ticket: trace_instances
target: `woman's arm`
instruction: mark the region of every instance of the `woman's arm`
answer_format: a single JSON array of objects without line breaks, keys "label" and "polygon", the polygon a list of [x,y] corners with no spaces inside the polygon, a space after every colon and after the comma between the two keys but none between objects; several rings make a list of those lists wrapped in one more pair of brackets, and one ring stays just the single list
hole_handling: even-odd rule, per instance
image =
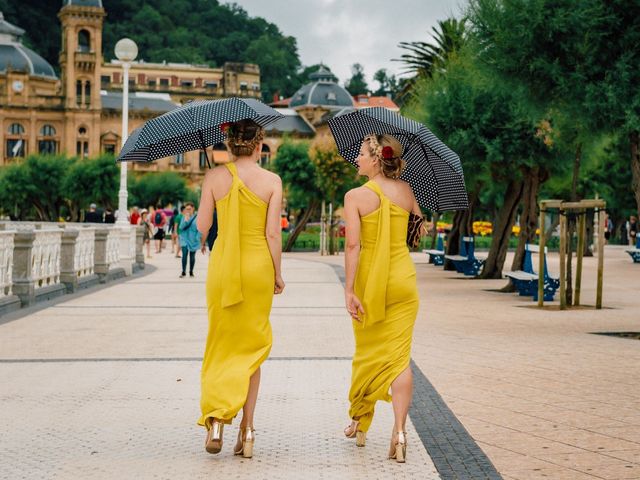
[{"label": "woman's arm", "polygon": [[353,191],[349,191],[345,196],[344,203],[344,215],[346,224],[345,233],[345,273],[346,277],[345,288],[345,298],[347,310],[353,319],[360,321],[360,315],[364,313],[361,302],[354,293],[355,278],[359,261],[360,247],[360,217]]},{"label": "woman's arm", "polygon": [[213,213],[215,206],[215,202],[212,190],[213,174],[213,170],[209,170],[206,174],[202,187],[201,197],[198,210],[199,214],[197,217],[197,229],[203,236],[207,236],[210,228],[211,228],[213,219]]},{"label": "woman's arm", "polygon": [[281,180],[278,176],[268,205],[266,225],[265,228],[265,234],[272,259],[275,273],[275,282],[274,293],[278,294],[282,292],[284,288],[284,283],[281,276],[281,259],[282,243],[280,221],[280,211],[282,207],[282,185]]}]

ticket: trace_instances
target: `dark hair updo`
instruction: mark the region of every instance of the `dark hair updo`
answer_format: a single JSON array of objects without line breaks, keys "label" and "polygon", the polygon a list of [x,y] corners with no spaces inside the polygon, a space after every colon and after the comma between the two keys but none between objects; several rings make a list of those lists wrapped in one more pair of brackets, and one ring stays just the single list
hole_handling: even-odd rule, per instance
[{"label": "dark hair updo", "polygon": [[368,135],[364,140],[368,145],[370,154],[379,160],[382,168],[382,173],[387,177],[396,179],[399,178],[405,166],[405,162],[401,157],[403,152],[403,148],[399,141],[393,136],[386,134],[380,135]]},{"label": "dark hair updo", "polygon": [[252,120],[247,119],[229,124],[226,130],[226,143],[227,147],[233,156],[248,156],[252,154],[258,145],[264,139],[264,129],[258,124]]}]

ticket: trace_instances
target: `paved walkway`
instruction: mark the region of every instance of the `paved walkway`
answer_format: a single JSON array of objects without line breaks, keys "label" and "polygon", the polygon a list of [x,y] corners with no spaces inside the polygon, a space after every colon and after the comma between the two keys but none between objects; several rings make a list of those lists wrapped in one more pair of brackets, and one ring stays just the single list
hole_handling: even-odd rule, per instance
[{"label": "paved walkway", "polygon": [[[276,299],[273,312],[274,344],[271,359],[266,363],[257,415],[258,440],[255,459],[248,461],[230,457],[235,427],[226,432],[227,443],[222,456],[208,456],[202,450],[203,432],[194,425],[198,412],[198,374],[206,327],[202,294],[205,266],[200,255],[195,280],[177,280],[178,267],[167,252],[151,260],[157,271],[49,307],[0,326],[0,478],[195,478],[223,474],[222,478],[440,478],[571,479],[640,479],[640,341],[599,335],[594,332],[640,331],[640,265],[633,265],[621,247],[606,247],[605,272],[604,310],[539,311],[526,298],[494,292],[506,282],[470,280],[425,263],[423,255],[416,255],[421,302],[413,352],[416,390],[409,429],[409,462],[403,466],[384,460],[392,417],[390,405],[380,405],[366,449],[359,449],[340,435],[346,419],[349,360],[353,347],[350,325],[342,307],[341,257],[320,257],[315,254],[286,255],[284,265],[287,294]],[[583,297],[586,303],[593,303],[596,259],[586,258]],[[557,270],[557,256],[549,256],[550,272]]]},{"label": "paved walkway", "polygon": [[254,460],[233,457],[232,448],[238,427],[228,428],[223,453],[215,457],[203,451],[204,430],[194,424],[199,414],[199,371],[207,325],[203,294],[206,265],[199,254],[195,279],[178,279],[177,261],[165,252],[150,261],[157,271],[63,302],[0,326],[2,349],[0,365],[0,479],[158,478],[169,479],[220,478],[286,479],[297,478],[416,478],[437,479],[438,473],[411,423],[408,428],[410,445],[407,464],[400,465],[386,459],[393,418],[390,404],[381,404],[364,450],[342,436],[342,428],[348,423],[346,394],[348,390],[353,343],[350,323],[342,306],[342,285],[332,266],[293,257],[284,259],[288,294],[275,299],[272,318],[274,342],[271,358],[264,365],[260,399],[256,415],[257,441]]}]

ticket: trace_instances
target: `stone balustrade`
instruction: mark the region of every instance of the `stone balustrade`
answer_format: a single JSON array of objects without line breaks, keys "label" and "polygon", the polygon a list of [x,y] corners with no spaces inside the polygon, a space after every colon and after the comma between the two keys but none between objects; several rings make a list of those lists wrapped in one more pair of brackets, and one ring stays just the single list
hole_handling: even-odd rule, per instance
[{"label": "stone balustrade", "polygon": [[127,276],[144,267],[144,260],[141,227],[98,224],[0,221],[0,314],[25,306],[94,285]]}]

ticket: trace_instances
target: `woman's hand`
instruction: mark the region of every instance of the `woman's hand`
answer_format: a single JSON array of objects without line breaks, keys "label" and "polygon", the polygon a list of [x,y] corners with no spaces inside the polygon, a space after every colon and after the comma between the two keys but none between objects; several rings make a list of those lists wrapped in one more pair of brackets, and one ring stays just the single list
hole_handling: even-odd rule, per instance
[{"label": "woman's hand", "polygon": [[345,293],[345,301],[347,310],[354,321],[362,322],[362,317],[365,313],[361,302],[357,296],[353,293]]},{"label": "woman's hand", "polygon": [[281,294],[283,291],[285,287],[285,283],[280,275],[278,275],[275,279],[274,293],[277,294]]}]

